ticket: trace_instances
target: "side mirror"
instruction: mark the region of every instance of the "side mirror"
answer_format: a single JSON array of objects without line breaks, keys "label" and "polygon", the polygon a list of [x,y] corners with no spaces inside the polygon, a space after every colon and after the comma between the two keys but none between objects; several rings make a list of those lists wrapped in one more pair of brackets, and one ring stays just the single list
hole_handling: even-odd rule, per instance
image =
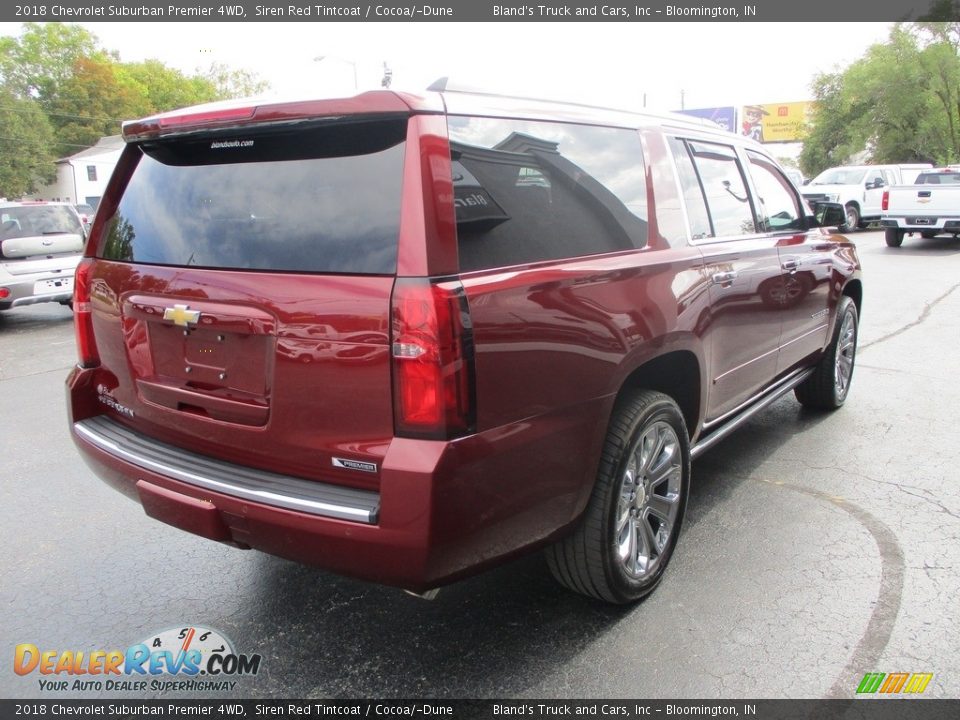
[{"label": "side mirror", "polygon": [[819,227],[832,227],[842,225],[846,223],[846,214],[844,206],[840,203],[822,202],[815,202],[813,205],[813,213],[814,226]]}]

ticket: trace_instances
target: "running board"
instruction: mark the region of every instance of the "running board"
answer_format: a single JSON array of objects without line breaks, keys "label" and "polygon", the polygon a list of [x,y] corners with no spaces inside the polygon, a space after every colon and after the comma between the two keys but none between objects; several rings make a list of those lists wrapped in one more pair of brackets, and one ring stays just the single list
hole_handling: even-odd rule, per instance
[{"label": "running board", "polygon": [[785,394],[803,382],[814,373],[815,368],[807,368],[787,377],[772,387],[756,402],[747,407],[706,437],[696,443],[691,449],[691,460],[695,459],[722,439],[736,430],[754,415],[766,408]]}]

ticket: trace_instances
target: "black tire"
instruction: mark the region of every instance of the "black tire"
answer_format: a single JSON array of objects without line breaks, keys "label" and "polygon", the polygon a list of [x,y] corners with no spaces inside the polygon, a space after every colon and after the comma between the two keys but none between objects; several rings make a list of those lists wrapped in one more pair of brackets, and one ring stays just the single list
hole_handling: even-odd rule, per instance
[{"label": "black tire", "polygon": [[858,207],[852,203],[845,206],[846,220],[844,225],[840,229],[843,231],[851,231],[855,230],[859,227],[861,220],[860,212]]},{"label": "black tire", "polygon": [[894,228],[885,228],[885,242],[888,247],[901,247],[904,238],[905,231]]},{"label": "black tire", "polygon": [[934,239],[937,235],[937,231],[922,231],[920,234],[923,239]]},{"label": "black tire", "polygon": [[[685,422],[677,405],[670,397],[658,392],[640,390],[627,395],[618,402],[610,422],[595,486],[584,515],[574,531],[547,549],[547,562],[554,577],[564,586],[576,592],[608,602],[621,604],[635,601],[652,592],[662,578],[677,543],[688,496],[690,471],[690,448]],[[643,448],[650,449],[644,462]]]},{"label": "black tire", "polygon": [[858,314],[856,306],[851,298],[844,296],[840,298],[835,327],[831,343],[810,377],[795,388],[795,396],[800,403],[807,407],[824,410],[833,410],[843,405],[848,394],[854,368],[858,334]]}]

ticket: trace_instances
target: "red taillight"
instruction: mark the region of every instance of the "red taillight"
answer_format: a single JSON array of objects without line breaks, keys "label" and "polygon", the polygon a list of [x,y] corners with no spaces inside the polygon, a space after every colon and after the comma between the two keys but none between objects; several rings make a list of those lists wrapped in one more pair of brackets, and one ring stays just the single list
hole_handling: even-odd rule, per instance
[{"label": "red taillight", "polygon": [[399,278],[395,284],[392,302],[392,341],[395,430],[400,436],[448,439],[472,431],[474,423],[473,353],[472,334],[468,308],[462,286],[457,282],[431,283],[427,278]]},{"label": "red taillight", "polygon": [[93,333],[92,310],[90,299],[90,278],[94,262],[94,258],[84,258],[77,267],[74,278],[73,307],[74,313],[74,320],[79,366],[87,368],[99,365],[100,361]]},{"label": "red taillight", "polygon": [[884,211],[888,210],[889,204],[889,191],[885,190],[882,195],[882,200],[881,209]]}]

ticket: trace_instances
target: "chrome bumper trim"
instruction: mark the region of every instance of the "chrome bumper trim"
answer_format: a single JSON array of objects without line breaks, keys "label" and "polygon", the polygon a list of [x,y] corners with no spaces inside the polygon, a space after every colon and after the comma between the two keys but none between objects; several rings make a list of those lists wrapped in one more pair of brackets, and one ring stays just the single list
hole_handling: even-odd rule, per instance
[{"label": "chrome bumper trim", "polygon": [[380,495],[376,492],[342,487],[254,469],[218,460],[175,447],[139,434],[103,415],[76,422],[73,427],[78,436],[107,454],[141,468],[197,487],[254,502],[320,516],[372,524],[376,524],[379,510]]}]

